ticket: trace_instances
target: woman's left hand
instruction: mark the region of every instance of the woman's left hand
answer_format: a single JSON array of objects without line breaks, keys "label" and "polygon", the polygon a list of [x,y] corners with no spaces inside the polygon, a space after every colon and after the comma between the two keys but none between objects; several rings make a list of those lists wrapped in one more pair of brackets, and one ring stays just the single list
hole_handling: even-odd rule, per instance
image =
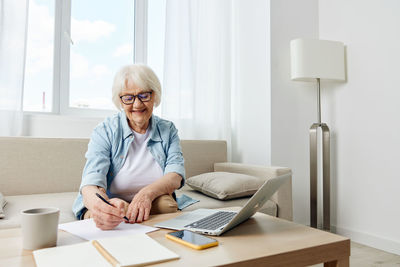
[{"label": "woman's left hand", "polygon": [[139,223],[143,221],[148,220],[152,204],[152,200],[146,192],[142,189],[136,194],[129,205],[126,215],[129,219],[129,223],[135,223],[135,222]]}]

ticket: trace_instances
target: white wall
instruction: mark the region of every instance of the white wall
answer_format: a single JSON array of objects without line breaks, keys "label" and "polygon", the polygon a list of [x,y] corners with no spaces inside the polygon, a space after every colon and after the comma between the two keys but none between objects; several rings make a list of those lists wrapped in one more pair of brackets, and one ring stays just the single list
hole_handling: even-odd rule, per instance
[{"label": "white wall", "polygon": [[355,0],[351,1],[341,0],[319,0],[319,35],[321,39],[344,41],[347,49],[348,82],[344,84],[324,86],[324,118],[333,131],[333,139],[331,144],[333,148],[333,198],[335,205],[335,213],[332,222],[337,227],[337,232],[349,236],[355,241],[400,254],[400,193],[400,176],[399,172],[400,152],[400,92],[399,88],[400,82],[399,68],[400,56],[400,1],[394,0]]},{"label": "white wall", "polygon": [[24,115],[23,135],[28,136],[40,137],[73,138],[89,138],[94,127],[104,119],[102,118],[93,118],[83,117],[69,116],[51,115],[41,114],[35,113],[37,114],[30,114]]},{"label": "white wall", "polygon": [[290,40],[301,37],[318,38],[318,5],[317,0],[271,0],[271,100],[271,156],[273,165],[291,167],[293,174],[293,191],[294,221],[304,224],[309,224],[309,161],[308,130],[312,123],[316,121],[316,92],[315,85],[308,83],[291,82],[290,77]]}]

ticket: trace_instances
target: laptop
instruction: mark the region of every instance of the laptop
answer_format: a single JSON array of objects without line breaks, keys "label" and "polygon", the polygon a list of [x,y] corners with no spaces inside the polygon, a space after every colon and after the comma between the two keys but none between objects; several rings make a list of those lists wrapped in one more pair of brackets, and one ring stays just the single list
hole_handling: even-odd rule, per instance
[{"label": "laptop", "polygon": [[172,219],[161,222],[155,225],[155,227],[179,230],[188,230],[208,235],[215,235],[217,236],[222,234],[248,219],[259,210],[272,195],[278,190],[281,185],[290,180],[290,174],[286,174],[281,176],[267,180],[239,211],[237,212],[223,210],[209,209],[199,209],[174,218]]}]

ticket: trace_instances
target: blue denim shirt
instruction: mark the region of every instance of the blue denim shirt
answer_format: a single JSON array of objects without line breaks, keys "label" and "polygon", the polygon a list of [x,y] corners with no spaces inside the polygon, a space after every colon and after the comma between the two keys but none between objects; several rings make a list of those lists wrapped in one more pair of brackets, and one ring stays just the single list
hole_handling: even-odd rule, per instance
[{"label": "blue denim shirt", "polygon": [[[121,111],[113,116],[107,118],[94,129],[85,156],[87,160],[83,172],[79,193],[73,205],[72,209],[77,219],[80,219],[83,212],[86,211],[81,193],[81,189],[87,185],[95,185],[106,189],[108,197],[110,195],[109,188],[114,178],[124,164],[128,150],[134,138],[132,131],[128,124],[125,112]],[[165,174],[172,172],[179,174],[182,178],[181,187],[184,185],[185,177],[184,161],[177,130],[172,122],[160,118],[152,114],[150,121],[150,138],[147,144],[148,149]]]}]

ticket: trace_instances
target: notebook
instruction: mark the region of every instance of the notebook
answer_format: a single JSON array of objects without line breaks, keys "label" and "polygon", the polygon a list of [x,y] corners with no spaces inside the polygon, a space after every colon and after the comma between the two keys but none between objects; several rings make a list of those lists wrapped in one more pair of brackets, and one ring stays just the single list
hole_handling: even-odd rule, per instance
[{"label": "notebook", "polygon": [[220,235],[248,219],[261,208],[270,197],[278,190],[281,185],[290,180],[290,174],[286,174],[281,176],[267,180],[239,211],[240,212],[235,212],[223,210],[209,209],[199,209],[160,223],[156,224],[155,227],[165,228],[177,230],[189,230],[191,231],[209,235]]},{"label": "notebook", "polygon": [[[100,239],[97,240],[103,248],[117,260],[121,267],[132,266],[140,266],[162,262],[179,258],[179,256],[163,246],[145,234],[131,235]],[[72,266],[77,267],[85,267],[90,266],[103,267],[108,267],[112,266],[100,253],[90,241],[71,245],[42,249],[33,251],[34,258],[38,267],[68,267]]]}]

